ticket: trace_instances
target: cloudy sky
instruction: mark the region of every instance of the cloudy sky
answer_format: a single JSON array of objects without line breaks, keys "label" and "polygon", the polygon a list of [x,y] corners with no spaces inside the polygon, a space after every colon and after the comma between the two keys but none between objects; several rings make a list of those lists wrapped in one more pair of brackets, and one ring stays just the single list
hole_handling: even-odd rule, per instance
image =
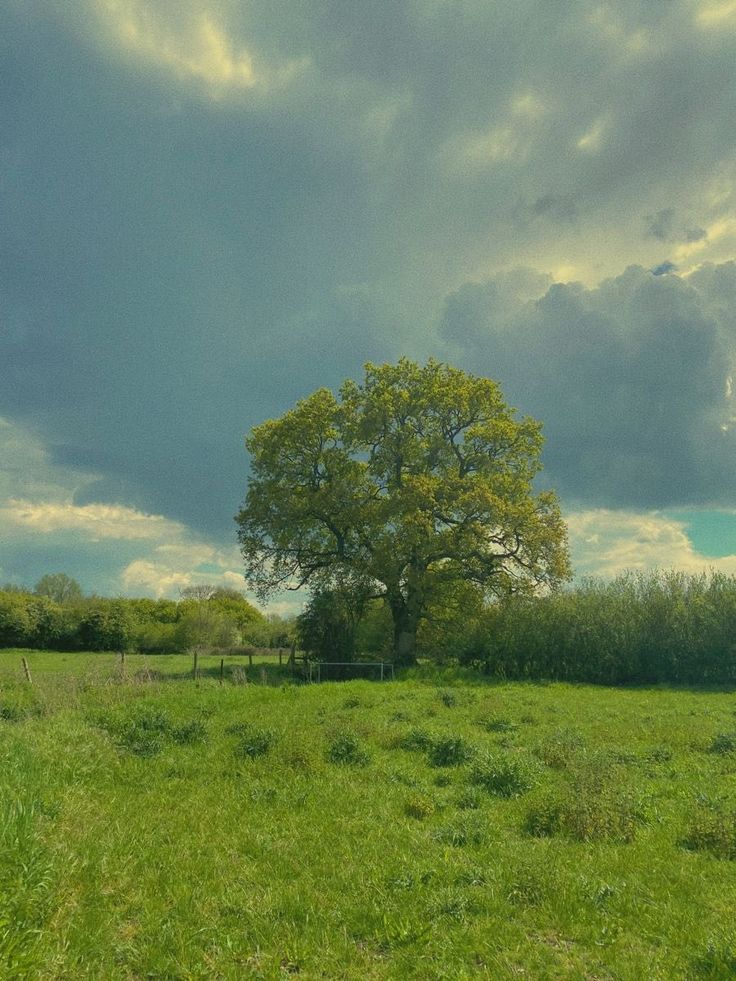
[{"label": "cloudy sky", "polygon": [[363,362],[434,356],[499,380],[510,403],[545,423],[545,480],[562,495],[578,575],[659,566],[736,570],[736,414],[731,383],[736,331],[736,0],[299,0],[4,0],[2,14],[0,190],[0,581],[33,584],[43,573],[64,570],[99,593],[168,595],[199,580],[242,585],[233,517],[244,495],[248,463],[242,438],[253,424],[280,413],[316,387],[359,376]]}]

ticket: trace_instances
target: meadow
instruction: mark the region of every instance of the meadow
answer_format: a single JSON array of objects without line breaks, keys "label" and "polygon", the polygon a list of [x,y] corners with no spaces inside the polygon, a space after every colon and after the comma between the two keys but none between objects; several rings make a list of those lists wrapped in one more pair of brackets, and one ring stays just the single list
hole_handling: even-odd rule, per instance
[{"label": "meadow", "polygon": [[[188,656],[128,655],[124,673],[115,654],[0,651],[0,978],[206,979],[213,978],[560,978],[615,979],[731,978],[736,975],[736,697],[732,692],[658,688],[618,689],[571,684],[503,683],[455,668],[421,667],[392,682],[296,684],[275,663],[230,663],[221,685],[217,658],[193,681]],[[23,675],[21,655],[30,662],[33,685]]]}]

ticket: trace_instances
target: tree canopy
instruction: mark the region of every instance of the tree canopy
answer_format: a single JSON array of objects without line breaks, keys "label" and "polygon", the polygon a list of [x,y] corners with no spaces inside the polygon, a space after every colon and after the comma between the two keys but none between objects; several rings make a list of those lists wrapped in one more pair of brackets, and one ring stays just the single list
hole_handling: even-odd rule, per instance
[{"label": "tree canopy", "polygon": [[280,417],[255,427],[245,442],[252,461],[246,499],[236,518],[248,583],[263,600],[280,589],[350,587],[370,596],[381,596],[390,609],[394,628],[394,657],[401,663],[413,662],[417,630],[435,593],[454,581],[474,582],[491,595],[553,587],[569,576],[566,530],[553,492],[535,492],[531,483],[540,469],[541,424],[529,418],[519,419],[505,403],[497,383],[431,359],[423,366],[402,358],[397,364],[366,365],[364,383],[346,380],[337,396],[321,388]]}]

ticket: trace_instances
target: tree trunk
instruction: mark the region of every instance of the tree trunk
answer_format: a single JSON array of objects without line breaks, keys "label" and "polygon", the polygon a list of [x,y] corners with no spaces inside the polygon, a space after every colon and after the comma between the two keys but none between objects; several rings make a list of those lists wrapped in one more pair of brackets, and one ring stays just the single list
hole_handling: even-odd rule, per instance
[{"label": "tree trunk", "polygon": [[416,664],[416,640],[420,617],[419,596],[410,590],[409,595],[405,598],[398,590],[388,597],[392,615],[394,631],[394,662],[399,665],[408,666]]},{"label": "tree trunk", "polygon": [[396,664],[409,666],[416,664],[416,646],[417,624],[412,625],[408,623],[398,623],[394,622],[394,660]]}]

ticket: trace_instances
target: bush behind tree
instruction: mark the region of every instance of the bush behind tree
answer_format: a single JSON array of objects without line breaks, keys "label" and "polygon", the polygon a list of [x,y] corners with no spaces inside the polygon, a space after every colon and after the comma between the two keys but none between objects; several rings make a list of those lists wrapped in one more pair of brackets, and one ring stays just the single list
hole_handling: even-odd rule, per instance
[{"label": "bush behind tree", "polygon": [[650,573],[626,573],[610,581],[590,579],[576,587],[541,597],[512,596],[485,609],[473,632],[472,641],[457,652],[461,661],[502,677],[575,681],[606,684],[733,684],[736,680],[736,577],[718,573],[691,575],[673,571],[658,571]]}]

